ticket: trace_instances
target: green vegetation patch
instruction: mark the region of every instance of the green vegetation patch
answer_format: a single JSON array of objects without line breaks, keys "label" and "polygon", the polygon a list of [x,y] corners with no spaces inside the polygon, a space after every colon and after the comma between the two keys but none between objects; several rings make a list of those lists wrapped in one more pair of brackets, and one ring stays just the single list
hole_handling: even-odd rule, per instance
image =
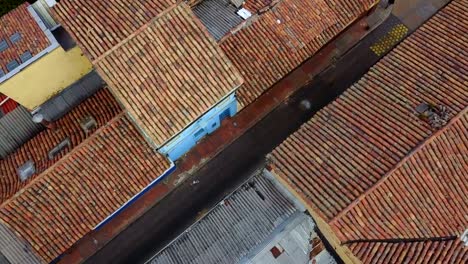
[{"label": "green vegetation patch", "polygon": [[12,10],[14,9],[23,3],[27,1],[24,0],[0,0],[0,17]]}]

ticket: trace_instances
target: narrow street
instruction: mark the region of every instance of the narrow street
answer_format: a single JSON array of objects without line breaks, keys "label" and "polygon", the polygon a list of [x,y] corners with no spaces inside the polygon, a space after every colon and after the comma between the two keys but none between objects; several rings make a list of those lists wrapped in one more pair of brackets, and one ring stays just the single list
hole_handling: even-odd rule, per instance
[{"label": "narrow street", "polygon": [[[370,47],[386,36],[389,32],[402,23],[395,17],[391,15],[388,19],[333,65],[316,77],[313,81],[296,92],[293,96],[270,113],[247,132],[227,147],[218,155],[195,172],[183,183],[95,254],[87,260],[87,263],[141,263],[147,260],[194,222],[201,212],[208,209],[214,205],[225,195],[242,183],[256,170],[262,168],[265,161],[265,156],[318,111],[343,92],[384,55],[373,52]],[[308,100],[311,104],[309,109],[305,110],[299,106],[302,100]]]}]

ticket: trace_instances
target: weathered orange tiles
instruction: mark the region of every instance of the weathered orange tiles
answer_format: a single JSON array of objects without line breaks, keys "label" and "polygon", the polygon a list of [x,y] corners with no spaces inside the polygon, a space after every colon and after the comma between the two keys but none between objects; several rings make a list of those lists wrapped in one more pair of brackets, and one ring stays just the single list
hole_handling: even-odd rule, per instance
[{"label": "weathered orange tiles", "polygon": [[[47,37],[27,9],[29,5],[28,3],[24,3],[15,9],[2,16],[0,19],[0,42],[5,41],[9,47],[0,52],[0,68],[4,73],[8,73],[6,65],[13,60],[17,60],[18,64],[21,64],[20,56],[25,52],[29,51],[33,57],[45,49],[51,44]],[[19,33],[19,40],[13,44],[11,38],[15,33]]]},{"label": "weathered orange tiles", "polygon": [[[466,228],[466,208],[468,204],[464,194],[468,189],[468,139],[466,133],[468,129],[468,64],[465,55],[467,51],[465,32],[468,28],[467,20],[462,17],[468,10],[468,2],[461,0],[454,0],[373,67],[364,77],[328,106],[320,111],[296,133],[291,136],[269,156],[271,171],[279,177],[307,203],[316,216],[326,222],[341,243],[345,243],[356,257],[365,263],[371,263],[386,258],[391,263],[398,263],[399,258],[436,261],[431,257],[446,255],[447,259],[466,259],[468,251],[456,241]],[[426,255],[425,251],[430,246],[434,255]]]},{"label": "weathered orange tiles", "polygon": [[218,47],[201,23],[195,17],[188,5],[182,4],[166,12],[155,21],[142,28],[140,32],[130,38],[96,63],[98,71],[134,118],[137,123],[156,144],[160,146],[202,115],[222,99],[242,84],[242,79],[232,64]]},{"label": "weathered orange tiles", "polygon": [[[57,16],[93,61],[101,74],[141,128],[157,144],[161,144],[197,118],[222,98],[242,83],[242,79],[228,58],[230,58],[248,81],[239,92],[241,103],[245,106],[312,55],[376,2],[370,0],[338,1],[334,2],[285,0],[248,26],[226,39],[219,48],[187,6],[176,1],[107,1],[62,0],[55,8]],[[34,249],[43,261],[50,261],[87,233],[98,223],[169,166],[167,161],[153,152],[127,117],[120,117],[103,127],[93,136],[78,146],[75,150],[35,179],[22,191],[6,202],[0,210],[0,218],[23,238],[32,244]]]},{"label": "weathered orange tiles", "polygon": [[[80,121],[86,117],[91,116],[96,122],[96,129],[104,125],[117,115],[123,111],[107,88],[103,88],[94,95],[83,102],[56,122],[52,127],[43,131],[27,142],[16,151],[4,159],[0,160],[0,204],[2,203],[28,184],[36,177],[59,160],[72,149],[77,146],[93,133],[86,133],[80,126]],[[17,169],[28,161],[34,161],[36,172],[29,180],[22,182],[18,176]],[[48,159],[48,152],[67,137],[70,141],[70,147],[61,152],[53,159]]]},{"label": "weathered orange tiles", "polygon": [[150,147],[126,115],[121,114],[103,127],[76,148],[69,154],[36,178],[27,186],[0,206],[0,221],[13,230],[30,244],[38,257],[45,263],[52,261],[106,218],[170,167],[168,160]]},{"label": "weathered orange tiles", "polygon": [[356,256],[364,263],[375,263],[376,258],[381,263],[415,263],[419,262],[424,263],[466,263],[467,260],[468,250],[459,239],[447,239],[449,240],[433,241],[428,241],[401,243],[380,242],[368,243],[370,242],[354,243],[349,246],[353,252],[356,252]]},{"label": "weathered orange tiles", "polygon": [[[276,4],[272,9],[256,18],[241,29],[226,37],[219,44],[228,57],[240,71],[245,80],[245,84],[238,91],[239,102],[243,108],[251,103],[260,95],[307,59],[313,55],[361,15],[372,7],[377,2],[373,0],[333,1],[327,1],[321,0],[317,1],[283,0]],[[247,6],[250,2],[272,2],[270,1],[246,1]]]},{"label": "weathered orange tiles", "polygon": [[145,24],[161,14],[177,2],[177,0],[160,0],[138,1],[117,0],[104,2],[99,0],[63,0],[53,8],[56,16],[61,23],[74,38],[80,46],[92,61],[96,59],[125,39]]}]

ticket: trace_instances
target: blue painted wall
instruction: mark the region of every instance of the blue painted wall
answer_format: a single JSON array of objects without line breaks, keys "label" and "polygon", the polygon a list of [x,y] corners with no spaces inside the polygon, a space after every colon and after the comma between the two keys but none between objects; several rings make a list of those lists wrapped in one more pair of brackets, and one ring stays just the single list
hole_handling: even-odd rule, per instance
[{"label": "blue painted wall", "polygon": [[205,136],[215,131],[220,125],[221,121],[225,118],[234,116],[237,112],[237,100],[234,92],[230,95],[209,111],[188,127],[177,136],[172,139],[159,149],[159,152],[168,156],[172,161],[176,161],[178,159],[192,148]]},{"label": "blue painted wall", "polygon": [[95,226],[93,230],[97,230],[104,226],[106,224],[128,207],[141,197],[144,194],[150,190],[163,180],[173,172],[174,172],[176,168],[175,164],[171,162],[169,169],[167,169],[164,173],[160,175],[150,183],[138,193],[136,194],[125,203],[119,208],[97,225]]}]

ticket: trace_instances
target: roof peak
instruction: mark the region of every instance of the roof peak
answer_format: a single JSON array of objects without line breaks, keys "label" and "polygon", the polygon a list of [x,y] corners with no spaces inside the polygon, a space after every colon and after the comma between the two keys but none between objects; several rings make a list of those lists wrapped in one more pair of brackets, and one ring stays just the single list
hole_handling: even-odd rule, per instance
[{"label": "roof peak", "polygon": [[184,1],[177,1],[177,2],[166,9],[150,20],[125,38],[121,40],[121,41],[98,57],[93,60],[92,59],[92,64],[96,64],[106,57],[111,54],[130,41],[135,37],[141,34],[160,19],[165,16],[166,16],[175,9],[181,6],[185,5]]},{"label": "roof peak", "polygon": [[450,235],[452,236],[436,237],[425,237],[409,238],[405,238],[383,239],[366,239],[347,241],[343,242],[344,245],[347,245],[357,243],[390,243],[388,244],[395,243],[411,243],[428,242],[432,242],[451,241],[456,240],[459,238],[455,235]]},{"label": "roof peak", "polygon": [[401,167],[410,159],[433,142],[436,139],[441,135],[445,133],[456,123],[460,121],[462,117],[468,113],[468,107],[466,107],[451,119],[449,121],[447,124],[436,131],[423,141],[415,147],[389,171],[371,187],[363,193],[352,202],[344,209],[331,219],[329,223],[331,225],[335,224],[339,219],[345,215],[370,194],[374,192],[386,181]]},{"label": "roof peak", "polygon": [[23,193],[34,186],[34,184],[41,180],[41,179],[45,177],[48,173],[67,161],[69,157],[73,155],[88,144],[89,142],[93,140],[101,134],[103,130],[106,130],[110,124],[112,124],[123,118],[127,118],[125,113],[127,112],[123,111],[114,117],[109,121],[105,124],[99,128],[90,136],[84,140],[59,160],[38,175],[26,186],[17,192],[9,198],[1,203],[0,204],[0,208],[4,207],[21,195]]}]

